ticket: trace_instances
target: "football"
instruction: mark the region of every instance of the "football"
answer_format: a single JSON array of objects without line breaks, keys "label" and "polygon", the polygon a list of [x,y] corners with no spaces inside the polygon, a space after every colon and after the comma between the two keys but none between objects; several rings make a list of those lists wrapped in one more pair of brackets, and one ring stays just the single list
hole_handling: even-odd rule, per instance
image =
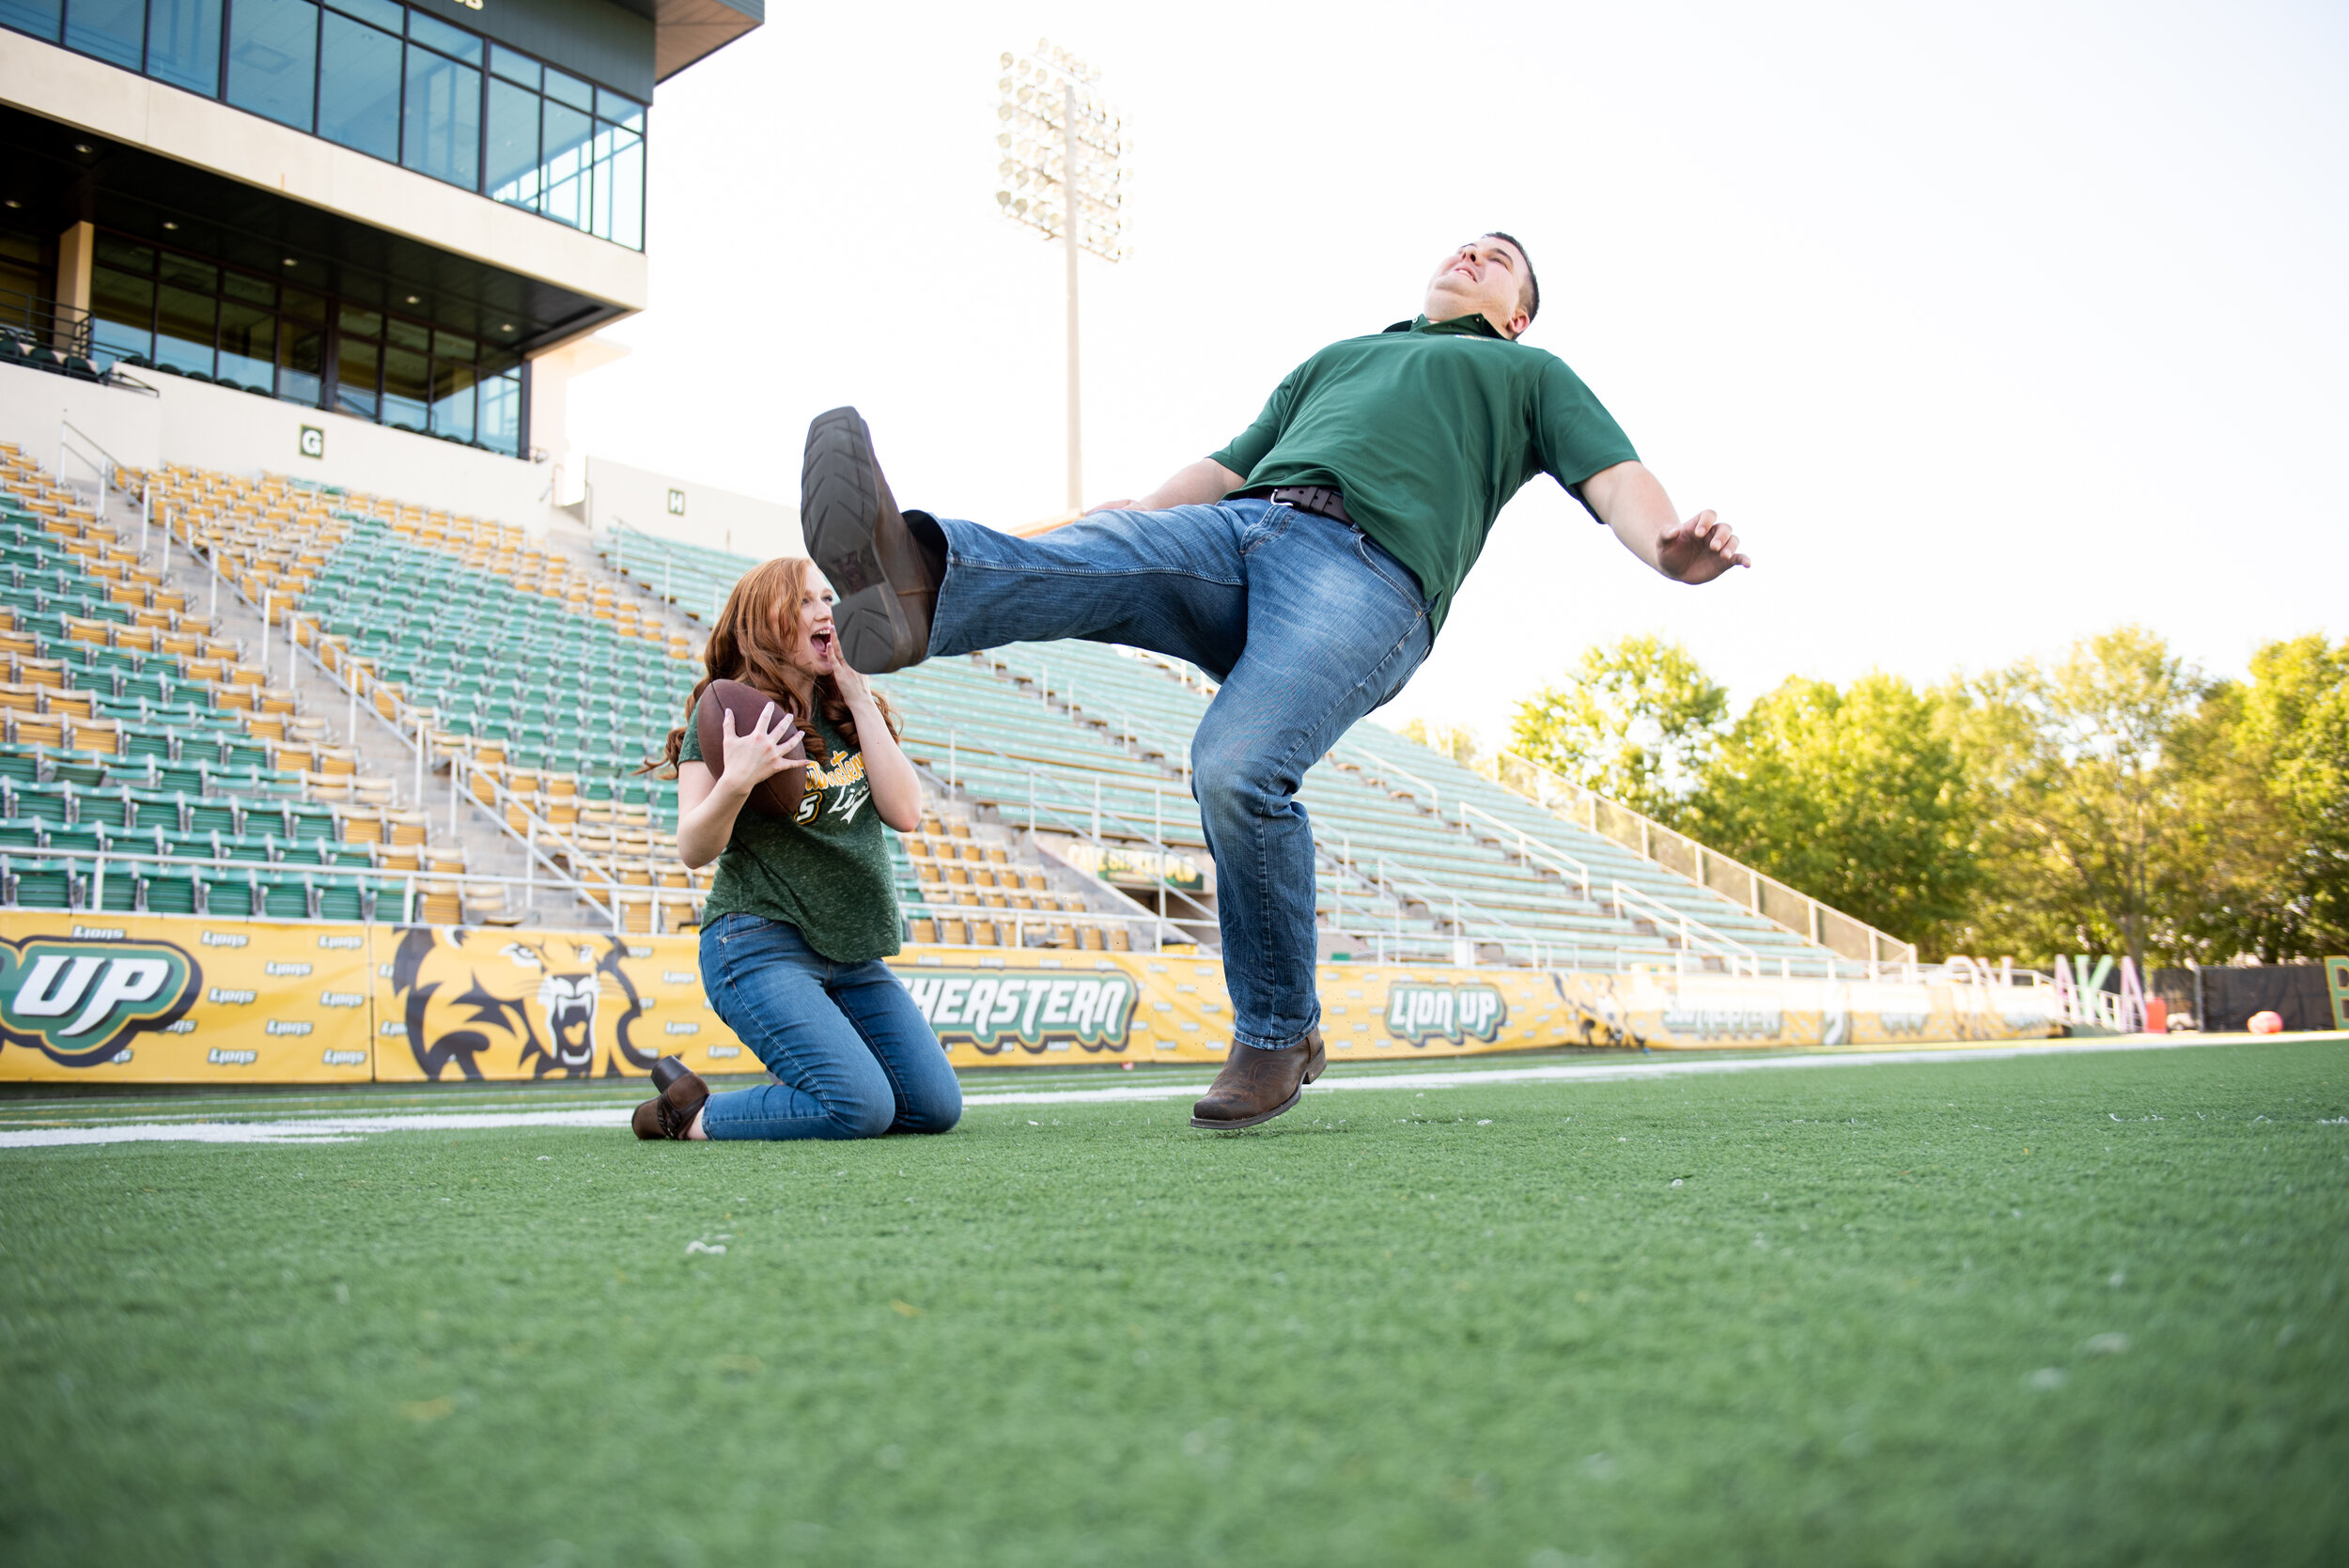
[{"label": "football", "polygon": [[[749,734],[759,722],[773,698],[741,682],[721,679],[710,682],[697,706],[695,719],[702,758],[714,776],[723,776],[724,766],[723,714],[732,712],[736,735]],[[755,811],[788,821],[794,819],[801,802],[806,768],[788,768],[756,784],[746,802]],[[787,716],[782,721],[788,737],[787,748],[793,755],[804,756],[804,737]]]}]

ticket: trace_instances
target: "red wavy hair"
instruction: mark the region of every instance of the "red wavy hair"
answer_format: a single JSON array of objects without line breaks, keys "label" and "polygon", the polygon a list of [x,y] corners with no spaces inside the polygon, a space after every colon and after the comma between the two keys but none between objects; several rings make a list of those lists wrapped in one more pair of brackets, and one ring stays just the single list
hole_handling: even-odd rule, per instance
[{"label": "red wavy hair", "polygon": [[[786,656],[801,632],[801,606],[814,566],[805,557],[780,557],[758,565],[738,581],[715,621],[704,653],[705,675],[694,686],[687,706],[686,723],[692,723],[703,693],[713,679],[734,679],[769,695],[804,730],[807,755],[822,761],[830,750],[801,707],[785,672],[796,670]],[[820,675],[814,682],[815,702],[823,719],[854,745],[859,744],[854,720],[832,677]],[[662,756],[647,764],[644,771],[677,767],[685,731],[682,725],[668,732]],[[886,700],[876,691],[875,703],[893,737],[901,733],[901,723]]]}]

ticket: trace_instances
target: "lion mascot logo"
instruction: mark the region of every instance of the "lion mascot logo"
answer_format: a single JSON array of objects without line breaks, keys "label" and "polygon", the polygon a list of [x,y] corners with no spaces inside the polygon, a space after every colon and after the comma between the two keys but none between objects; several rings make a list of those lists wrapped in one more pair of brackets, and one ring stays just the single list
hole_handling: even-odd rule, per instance
[{"label": "lion mascot logo", "polygon": [[1569,987],[1565,977],[1553,970],[1550,976],[1558,999],[1573,1017],[1569,1027],[1579,1031],[1579,1044],[1587,1048],[1626,1048],[1646,1050],[1646,1041],[1631,1025],[1630,1010],[1621,996],[1614,977],[1575,975],[1576,986]]},{"label": "lion mascot logo", "polygon": [[506,1072],[576,1079],[593,1077],[600,1055],[605,1077],[623,1077],[623,1064],[648,1072],[660,1052],[636,1047],[633,1036],[645,1012],[644,1001],[623,966],[625,943],[606,935],[552,933],[524,939],[506,933],[411,927],[403,933],[393,963],[392,988],[401,1002],[409,1047],[424,1075],[438,1080],[453,1061],[465,1079],[482,1079],[485,1052]]}]

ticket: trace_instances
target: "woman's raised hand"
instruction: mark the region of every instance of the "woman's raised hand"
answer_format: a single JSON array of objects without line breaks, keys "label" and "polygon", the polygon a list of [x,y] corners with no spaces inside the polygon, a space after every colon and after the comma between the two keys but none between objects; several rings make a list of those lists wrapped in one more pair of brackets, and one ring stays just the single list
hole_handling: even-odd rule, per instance
[{"label": "woman's raised hand", "polygon": [[807,768],[803,735],[780,706],[770,701],[749,734],[736,734],[734,713],[729,709],[723,712],[723,759],[721,774],[723,782],[746,793],[759,783],[789,768]]},{"label": "woman's raised hand", "polygon": [[830,673],[844,703],[852,708],[870,707],[872,701],[872,690],[866,676],[847,663],[846,659],[835,659]]}]

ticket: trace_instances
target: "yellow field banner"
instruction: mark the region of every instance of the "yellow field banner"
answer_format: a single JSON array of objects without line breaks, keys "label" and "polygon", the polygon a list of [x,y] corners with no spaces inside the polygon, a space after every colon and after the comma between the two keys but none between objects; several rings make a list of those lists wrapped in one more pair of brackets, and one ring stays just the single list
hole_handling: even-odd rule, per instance
[{"label": "yellow field banner", "polygon": [[[0,1079],[212,1082],[502,1080],[644,1076],[662,1054],[710,1075],[758,1071],[761,1065],[708,1004],[693,937],[466,927],[320,925],[166,917],[0,912]],[[1605,975],[1434,966],[1323,964],[1317,970],[1325,1041],[1336,1060],[1396,1060],[1564,1046],[1689,1049],[1983,1041],[2060,1033],[2046,989],[1921,981],[1748,978],[1641,970]],[[1233,1009],[1219,959],[1190,955],[1065,953],[909,948],[891,966],[957,1066],[1115,1062],[1219,1063],[1229,1049]]]},{"label": "yellow field banner", "polygon": [[1567,1043],[1680,1049],[1865,1046],[2040,1038],[2061,1033],[2051,987],[1916,981],[1685,975],[1639,968],[1619,975],[1557,975],[1558,991],[1577,1016]]},{"label": "yellow field banner", "polygon": [[368,928],[101,913],[0,911],[0,1080],[282,1083],[366,1081],[372,1075]]},{"label": "yellow field banner", "polygon": [[694,937],[415,925],[375,928],[374,1000],[379,1080],[583,1079],[646,1075],[660,1057],[673,1054],[702,1074],[761,1070],[708,1005],[701,985]]}]

